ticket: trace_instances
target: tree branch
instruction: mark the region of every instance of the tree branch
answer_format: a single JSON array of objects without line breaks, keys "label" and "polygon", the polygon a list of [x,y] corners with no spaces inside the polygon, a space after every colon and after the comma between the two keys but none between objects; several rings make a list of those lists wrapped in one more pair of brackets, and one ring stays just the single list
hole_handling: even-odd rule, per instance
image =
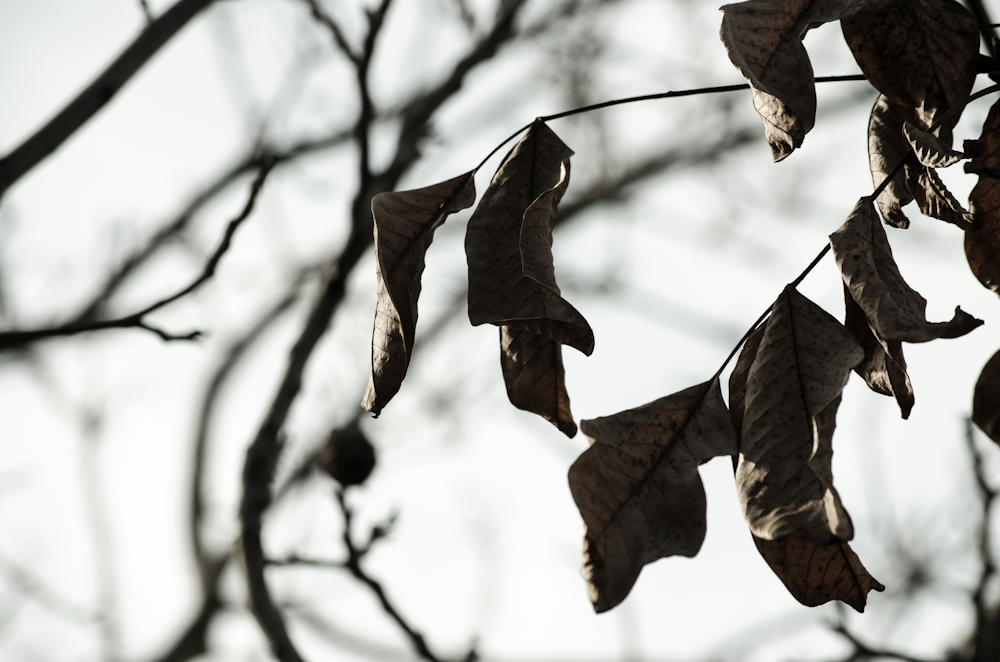
[{"label": "tree branch", "polygon": [[301,288],[306,279],[319,269],[315,266],[302,268],[282,297],[273,304],[250,326],[249,330],[224,351],[222,360],[213,373],[201,402],[196,435],[190,499],[190,519],[192,550],[200,572],[204,593],[212,591],[215,583],[214,568],[217,563],[217,558],[206,550],[201,533],[205,513],[203,487],[209,437],[209,426],[223,386],[235,368],[246,355],[248,351],[263,335],[292,305],[299,298]]},{"label": "tree branch", "polygon": [[230,222],[219,245],[207,262],[201,274],[187,287],[128,316],[109,320],[71,323],[66,325],[29,331],[14,331],[0,332],[0,351],[21,347],[35,341],[56,336],[70,336],[85,332],[115,328],[140,328],[155,333],[165,341],[180,340],[192,340],[200,336],[199,332],[177,335],[169,333],[151,325],[144,320],[146,316],[191,293],[214,275],[217,265],[230,246],[232,238],[238,228],[249,216],[253,210],[260,191],[267,176],[275,162],[273,158],[264,158],[257,177],[252,185],[250,194],[242,212]]},{"label": "tree branch", "polygon": [[966,441],[971,457],[979,495],[982,505],[982,520],[980,524],[977,538],[977,549],[982,564],[978,580],[972,598],[976,616],[976,627],[974,639],[975,652],[974,660],[988,660],[986,649],[991,646],[986,642],[988,637],[996,638],[997,616],[987,603],[986,591],[998,571],[989,545],[992,538],[991,515],[991,506],[1000,494],[1000,490],[990,486],[987,480],[983,459],[975,444],[972,418],[966,418]]},{"label": "tree branch", "polygon": [[[353,513],[346,501],[344,489],[337,487],[336,496],[345,522],[343,540],[348,553],[348,559],[343,564],[355,578],[369,587],[375,595],[386,614],[390,616],[404,632],[419,656],[431,662],[441,662],[439,658],[429,649],[423,636],[411,627],[390,601],[380,583],[368,575],[360,566],[360,562],[364,554],[370,546],[359,548],[354,544],[352,534],[352,519]],[[466,659],[474,659],[475,652],[471,650]],[[377,534],[373,532],[372,541],[378,538]]]},{"label": "tree branch", "polygon": [[149,59],[199,12],[214,0],[180,0],[150,24],[116,60],[54,118],[0,161],[0,200],[10,186],[56,149],[91,117],[99,111]]},{"label": "tree branch", "polygon": [[274,167],[278,168],[294,161],[299,157],[311,154],[345,144],[351,134],[347,131],[338,131],[325,137],[300,141],[289,148],[281,150],[272,146],[259,149],[218,175],[209,185],[186,204],[181,211],[150,238],[147,243],[119,266],[108,278],[88,305],[69,324],[74,324],[94,320],[101,308],[118,290],[122,284],[170,240],[185,230],[196,213],[230,185],[245,174],[260,170],[268,154],[275,160]]},{"label": "tree branch", "polygon": [[310,313],[304,329],[291,351],[288,367],[267,415],[247,453],[243,476],[243,495],[240,508],[240,519],[242,527],[242,551],[247,577],[251,609],[269,640],[273,651],[281,662],[298,662],[302,660],[287,634],[282,617],[271,599],[264,580],[264,557],[261,545],[261,522],[263,514],[271,502],[270,487],[281,445],[280,433],[292,404],[301,388],[303,372],[310,356],[344,297],[347,278],[372,241],[370,232],[357,232],[358,223],[354,223],[345,249],[332,268],[323,291]]}]

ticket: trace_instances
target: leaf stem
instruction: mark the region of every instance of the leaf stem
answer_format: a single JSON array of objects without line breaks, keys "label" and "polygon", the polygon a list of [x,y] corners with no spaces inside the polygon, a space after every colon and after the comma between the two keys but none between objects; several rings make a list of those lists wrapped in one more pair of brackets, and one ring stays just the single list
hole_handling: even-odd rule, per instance
[{"label": "leaf stem", "polygon": [[[609,107],[643,101],[737,91],[750,88],[748,83],[740,84],[672,91],[611,100],[565,111],[551,115],[538,117],[536,121],[546,122]],[[480,163],[474,170],[477,171],[494,155],[504,146],[531,126],[532,122],[520,128],[493,149]],[[814,79],[816,83],[858,81],[866,80],[863,75],[849,75],[818,77]]]},{"label": "leaf stem", "polygon": [[[928,132],[932,131],[938,127],[945,121],[958,113],[971,102],[995,92],[1000,92],[1000,82],[971,95],[948,110],[929,127]],[[754,323],[732,350],[715,374],[717,378],[736,354],[739,349],[770,312],[770,306]],[[907,155],[900,159],[889,174],[869,197],[873,200],[885,189],[888,184],[902,169],[907,160],[913,152],[912,147]],[[831,249],[829,241],[806,268],[790,284],[793,288],[797,287]]]}]

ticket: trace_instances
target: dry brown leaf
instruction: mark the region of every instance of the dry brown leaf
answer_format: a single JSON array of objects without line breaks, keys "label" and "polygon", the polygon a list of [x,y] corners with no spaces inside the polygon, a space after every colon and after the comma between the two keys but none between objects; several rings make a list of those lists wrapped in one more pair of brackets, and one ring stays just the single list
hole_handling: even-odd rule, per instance
[{"label": "dry brown leaf", "polygon": [[569,398],[565,385],[565,377],[560,344],[552,340],[523,329],[515,329],[501,324],[500,329],[501,365],[508,396],[512,404],[517,408],[537,414],[549,421],[570,438],[576,435],[577,427],[570,410]]},{"label": "dry brown leaf", "polygon": [[920,129],[912,124],[904,121],[903,128],[903,135],[921,164],[930,168],[947,167],[965,158],[964,154],[952,149],[933,134]]},{"label": "dry brown leaf", "polygon": [[720,35],[731,61],[752,86],[754,106],[764,122],[765,134],[775,162],[782,160],[801,144],[804,137],[815,124],[816,102],[813,71],[802,40],[809,29],[838,18],[845,0],[788,0],[778,3],[771,0],[751,0],[725,6],[720,9],[724,12]]},{"label": "dry brown leaf", "polygon": [[381,193],[372,198],[378,286],[378,300],[373,332],[370,380],[362,402],[363,407],[377,416],[390,399],[397,393],[407,370],[413,347],[422,274],[425,264],[425,254],[432,241],[434,231],[443,223],[449,214],[472,206],[476,196],[474,178],[475,170],[452,179],[417,190]]},{"label": "dry brown leaf", "polygon": [[864,311],[871,328],[879,339],[885,341],[924,342],[940,338],[952,338],[964,335],[983,323],[957,308],[953,319],[947,322],[931,323],[926,320],[926,300],[903,280],[895,263],[884,228],[879,222],[870,198],[861,198],[843,225],[830,236],[833,252],[844,281],[854,299]]},{"label": "dry brown leaf", "polygon": [[902,418],[907,420],[915,401],[912,386],[908,375],[900,341],[885,342],[879,340],[870,327],[863,311],[853,298],[845,284],[844,288],[845,306],[845,327],[850,331],[865,353],[864,360],[853,369],[866,381],[872,391],[895,398],[900,408]]},{"label": "dry brown leaf", "polygon": [[951,223],[965,230],[973,229],[972,216],[951,193],[933,168],[920,165],[907,163],[904,167],[904,177],[908,189],[924,215]]},{"label": "dry brown leaf", "polygon": [[[902,134],[903,118],[889,104],[884,94],[880,95],[872,109],[868,127],[868,149],[871,173],[874,187],[878,188],[900,160],[908,156],[909,148]],[[913,200],[905,184],[904,174],[900,171],[877,198],[879,208],[886,224],[903,229],[908,228],[910,223],[901,208]]]},{"label": "dry brown leaf", "polygon": [[[973,273],[984,286],[1000,295],[1000,180],[981,175],[970,194],[970,209],[979,228],[965,232],[965,249],[969,265]],[[1000,100],[991,107],[983,127],[981,136],[978,142],[983,153],[973,161],[987,167],[1000,168]]]},{"label": "dry brown leaf", "polygon": [[854,536],[851,521],[832,484],[832,441],[837,405],[852,368],[863,359],[863,351],[839,322],[788,285],[775,303],[747,378],[739,461],[736,473],[737,492],[752,534],[770,541],[798,530],[806,531],[818,546],[829,544],[832,539],[847,540]]},{"label": "dry brown leaf", "polygon": [[[968,97],[976,78],[980,38],[976,21],[966,9],[953,0],[869,0],[855,3],[841,18],[843,34],[856,60],[869,82],[888,98],[889,103],[909,121],[925,131],[945,112]],[[951,130],[959,118],[956,114],[934,132],[946,145],[951,146]]]},{"label": "dry brown leaf", "polygon": [[885,587],[871,576],[848,543],[837,541],[824,546],[817,546],[804,531],[798,531],[771,541],[754,536],[754,541],[761,555],[796,600],[807,606],[817,606],[832,600],[840,600],[862,613],[866,605],[867,595],[871,590],[884,591]]},{"label": "dry brown leaf", "polygon": [[489,323],[523,329],[573,347],[589,356],[593,352],[594,336],[590,326],[580,313],[562,298],[555,279],[551,249],[551,233],[558,204],[569,182],[569,158],[573,152],[541,121],[537,120],[504,160],[468,224],[466,250],[469,269],[469,318],[474,326]]},{"label": "dry brown leaf", "polygon": [[583,574],[587,581],[589,596],[597,613],[613,608],[626,597],[644,565],[670,555],[695,556],[701,547],[706,531],[704,490],[697,467],[715,456],[736,454],[736,440],[717,378],[644,405],[607,417],[581,421],[581,428],[593,443],[569,469],[569,486],[586,525]]},{"label": "dry brown leaf", "polygon": [[[729,380],[729,403],[730,415],[737,439],[737,447],[741,442],[743,421],[745,414],[745,394],[747,378],[765,331],[766,324],[761,324],[748,338],[739,356]],[[734,472],[737,464],[738,458],[734,456]]]},{"label": "dry brown leaf", "polygon": [[1000,444],[1000,393],[1000,350],[990,358],[984,367],[977,381],[974,391],[972,413],[972,419],[975,424],[994,441]]}]

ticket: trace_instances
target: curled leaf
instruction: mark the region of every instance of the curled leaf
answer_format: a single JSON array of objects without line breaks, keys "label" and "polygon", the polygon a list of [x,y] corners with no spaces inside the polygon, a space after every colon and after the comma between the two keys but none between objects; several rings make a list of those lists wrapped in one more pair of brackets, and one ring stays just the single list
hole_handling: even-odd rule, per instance
[{"label": "curled leaf", "polygon": [[555,278],[551,248],[551,233],[558,204],[569,183],[569,158],[573,152],[541,121],[537,120],[504,160],[468,224],[466,250],[469,269],[469,318],[474,327],[486,323],[520,328],[574,347],[589,356],[593,351],[594,337],[590,326],[580,313],[561,297]]},{"label": "curled leaf", "polygon": [[[979,53],[979,34],[977,22],[967,10],[954,0],[868,0],[854,3],[841,19],[843,34],[858,64],[871,84],[879,90],[905,119],[925,131],[943,114],[968,96],[976,79]],[[946,145],[951,146],[951,131],[958,119],[957,114],[934,131]]]},{"label": "curled leaf", "polygon": [[413,348],[422,273],[425,265],[425,254],[432,241],[434,232],[451,213],[470,207],[475,201],[474,170],[455,178],[424,188],[409,191],[380,193],[371,202],[374,222],[374,238],[377,264],[378,296],[372,343],[372,358],[370,380],[361,405],[376,416],[397,392],[405,375]]},{"label": "curled leaf", "polygon": [[870,326],[881,341],[925,342],[939,338],[952,338],[964,335],[982,324],[981,320],[974,318],[957,307],[953,320],[933,324],[926,320],[926,300],[903,280],[895,263],[884,228],[879,223],[870,198],[861,198],[843,225],[830,236],[833,252],[844,281],[854,299],[863,310]]},{"label": "curled leaf", "polygon": [[975,386],[972,411],[972,419],[975,424],[994,441],[1000,444],[1000,350],[990,358],[983,368]]},{"label": "curled leaf", "polygon": [[[729,393],[730,415],[737,439],[738,447],[741,442],[743,421],[745,414],[745,406],[746,384],[749,373],[757,353],[766,328],[766,324],[762,324],[749,336],[742,349],[729,381]],[[734,471],[736,468],[738,458],[734,457]]]},{"label": "curled leaf", "polygon": [[904,168],[905,181],[908,189],[924,215],[951,223],[965,230],[973,228],[972,215],[967,211],[962,206],[949,190],[933,168],[916,164],[907,163]]},{"label": "curled leaf", "polygon": [[695,556],[701,547],[706,531],[704,489],[697,470],[699,465],[718,455],[732,455],[737,451],[735,438],[717,378],[644,405],[611,416],[581,421],[581,428],[593,443],[577,460],[569,470],[570,489],[586,525],[583,574],[587,581],[589,596],[597,613],[609,610],[625,599],[644,565],[669,555]]},{"label": "curled leaf", "polygon": [[552,340],[526,330],[500,325],[501,365],[507,392],[511,403],[517,408],[537,414],[550,422],[570,438],[576,435],[577,427],[570,410],[569,398],[565,385],[565,377],[560,344]]},{"label": "curled leaf", "polygon": [[[897,163],[908,156],[909,148],[902,134],[903,118],[889,104],[885,95],[880,95],[872,108],[868,128],[868,150],[871,173],[874,187],[878,188],[895,167]],[[904,174],[900,171],[879,195],[876,201],[886,224],[904,229],[908,228],[910,223],[901,208],[914,200],[906,187]]]},{"label": "curled leaf", "polygon": [[770,541],[754,536],[754,541],[761,555],[796,600],[807,606],[817,606],[832,600],[841,600],[859,612],[863,612],[866,605],[867,595],[871,590],[882,592],[886,588],[869,574],[847,542],[836,541],[824,546],[817,546],[803,530]]},{"label": "curled leaf", "polygon": [[750,0],[746,2],[722,6],[723,16],[720,34],[730,60],[752,86],[754,106],[764,122],[765,134],[775,162],[782,160],[801,144],[806,134],[815,124],[816,102],[813,71],[802,40],[808,30],[819,25],[839,18],[843,0],[790,0],[780,3],[769,0]]},{"label": "curled leaf", "polygon": [[863,351],[839,322],[790,286],[776,300],[747,378],[739,461],[736,472],[737,492],[752,534],[770,541],[802,529],[821,547],[834,539],[849,540],[853,535],[853,526],[832,484],[832,438],[840,396],[852,368],[863,359]]},{"label": "curled leaf", "polygon": [[865,380],[871,390],[895,398],[900,408],[902,418],[907,420],[915,401],[912,386],[908,375],[900,341],[887,342],[879,339],[871,329],[864,312],[854,299],[845,285],[844,290],[846,315],[845,326],[851,333],[864,351],[864,360],[853,369]]},{"label": "curled leaf", "polygon": [[[1000,180],[990,177],[981,175],[970,194],[970,210],[974,216],[978,228],[967,231],[965,237],[965,249],[968,262],[973,273],[984,286],[1000,295]],[[1000,100],[991,107],[983,126],[981,137],[978,141],[982,151],[981,155],[973,160],[975,164],[991,168],[1000,168]]]},{"label": "curled leaf", "polygon": [[930,168],[947,167],[965,158],[964,154],[952,149],[932,133],[920,129],[908,122],[903,123],[903,134],[921,164]]}]

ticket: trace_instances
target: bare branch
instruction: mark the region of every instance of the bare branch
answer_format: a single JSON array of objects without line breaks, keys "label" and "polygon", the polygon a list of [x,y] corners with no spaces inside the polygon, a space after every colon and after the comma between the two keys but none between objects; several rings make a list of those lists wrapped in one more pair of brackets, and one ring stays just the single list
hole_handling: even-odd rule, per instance
[{"label": "bare branch", "polygon": [[346,567],[346,562],[329,560],[306,558],[295,555],[282,559],[265,559],[264,564],[270,566],[286,567],[291,566],[299,566],[342,569]]},{"label": "bare branch", "polygon": [[147,27],[155,21],[154,17],[148,3],[148,0],[140,0],[140,5],[147,23]]},{"label": "bare branch", "polygon": [[230,246],[232,238],[238,228],[249,216],[253,210],[260,191],[267,176],[275,162],[273,158],[265,158],[256,179],[252,184],[250,194],[242,212],[230,222],[219,245],[207,262],[201,274],[187,287],[128,316],[110,320],[73,323],[62,326],[30,331],[14,331],[0,332],[0,350],[17,348],[38,340],[58,336],[69,336],[84,332],[115,328],[142,328],[155,334],[165,341],[196,339],[200,334],[196,332],[180,335],[171,334],[147,323],[143,318],[159,309],[189,294],[199,287],[213,276],[219,262]]},{"label": "bare branch", "polygon": [[325,27],[331,34],[335,43],[339,49],[346,57],[357,65],[361,56],[355,53],[345,38],[342,31],[336,22],[319,4],[317,0],[302,0],[309,6],[311,14],[315,20]]},{"label": "bare branch", "polygon": [[980,573],[972,598],[976,615],[975,654],[974,660],[986,660],[986,638],[991,635],[996,627],[996,608],[991,609],[987,602],[986,591],[997,571],[990,544],[992,538],[991,523],[991,506],[1000,494],[1000,490],[990,486],[987,480],[983,459],[975,443],[973,422],[970,417],[965,420],[966,441],[973,464],[973,469],[979,494],[982,504],[982,517],[977,538],[977,548],[981,563]]},{"label": "bare branch", "polygon": [[185,230],[196,213],[230,185],[245,174],[260,170],[267,155],[274,159],[276,168],[292,163],[298,158],[345,144],[350,137],[349,131],[338,131],[325,137],[300,141],[289,148],[281,150],[271,146],[258,150],[238,162],[213,179],[211,184],[198,194],[169,222],[148,240],[146,244],[120,265],[108,278],[85,308],[69,324],[75,324],[94,320],[102,307],[118,290],[122,284],[168,242]]},{"label": "bare branch", "polygon": [[[389,600],[381,584],[370,576],[361,568],[360,563],[363,553],[366,549],[357,547],[353,542],[352,531],[352,519],[353,513],[346,501],[344,489],[338,487],[336,491],[337,500],[345,521],[343,540],[348,552],[348,559],[343,565],[351,572],[354,577],[369,587],[378,599],[383,609],[399,626],[410,640],[412,645],[419,656],[431,662],[440,662],[440,658],[430,650],[421,634],[413,629]],[[474,659],[474,653],[470,652],[468,658]]]},{"label": "bare branch", "polygon": [[243,496],[240,509],[242,553],[246,570],[251,608],[268,639],[275,654],[283,662],[298,662],[302,659],[289,638],[280,613],[271,599],[264,580],[264,560],[260,536],[262,515],[271,502],[270,487],[281,445],[280,433],[292,405],[301,387],[303,373],[308,360],[344,297],[347,278],[373,240],[370,232],[358,232],[358,224],[354,222],[348,242],[338,261],[332,266],[322,293],[311,311],[303,331],[291,351],[289,365],[266,417],[247,453],[243,476]]},{"label": "bare branch", "polygon": [[102,108],[147,61],[200,11],[214,0],[179,0],[171,8],[150,24],[116,60],[54,118],[0,161],[0,199],[12,184],[60,146],[74,132]]},{"label": "bare branch", "polygon": [[191,537],[194,556],[198,564],[204,590],[206,594],[211,591],[215,581],[213,570],[217,562],[216,557],[205,549],[201,533],[204,516],[203,488],[209,437],[209,425],[223,387],[234,369],[247,354],[247,352],[263,335],[292,305],[299,297],[301,288],[308,278],[319,269],[315,266],[310,266],[302,269],[286,290],[285,294],[267,309],[249,328],[241,337],[224,350],[222,359],[211,378],[201,403],[195,442],[195,451],[190,500],[191,511],[190,515]]},{"label": "bare branch", "polygon": [[[840,612],[840,617],[839,622],[833,625],[833,630],[849,641],[854,647],[854,651],[846,660],[856,660],[874,658],[892,658],[909,662],[936,662],[927,658],[921,658],[910,656],[901,652],[877,649],[869,647],[858,639],[846,626],[842,609]],[[838,609],[841,603],[837,603]]]}]

